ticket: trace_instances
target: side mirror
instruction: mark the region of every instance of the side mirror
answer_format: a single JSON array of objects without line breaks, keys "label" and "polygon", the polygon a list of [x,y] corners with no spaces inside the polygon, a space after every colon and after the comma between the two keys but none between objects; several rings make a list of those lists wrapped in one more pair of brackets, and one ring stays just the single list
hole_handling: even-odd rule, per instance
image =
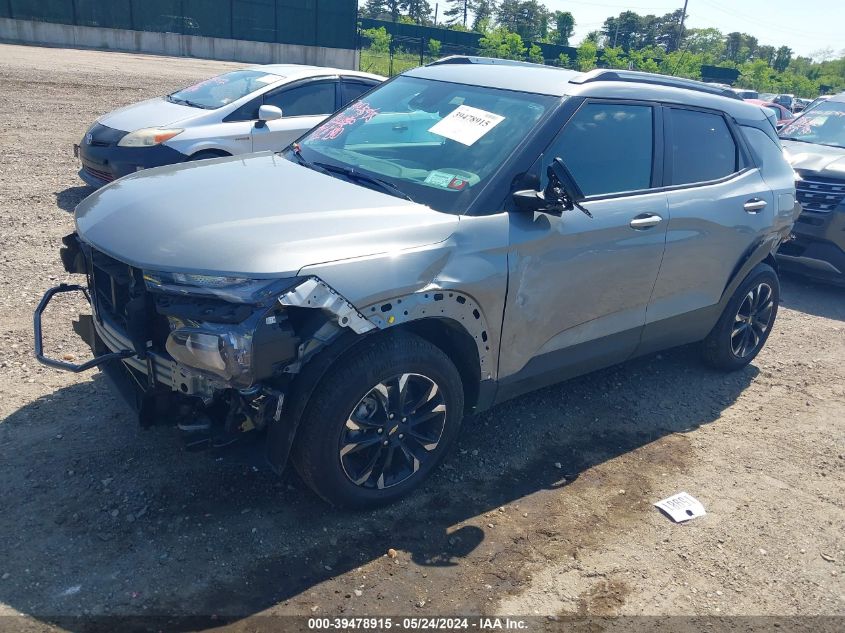
[{"label": "side mirror", "polygon": [[263,122],[280,119],[284,116],[282,110],[278,107],[270,105],[261,105],[258,112],[258,119]]},{"label": "side mirror", "polygon": [[553,180],[557,181],[562,187],[564,193],[569,202],[569,209],[578,204],[584,197],[583,193],[561,158],[556,157],[552,162],[548,169],[549,179],[549,186],[551,186]]},{"label": "side mirror", "polygon": [[[522,211],[530,212],[539,211],[556,215],[560,215],[564,210],[571,210],[576,207],[581,208],[578,202],[584,197],[568,169],[560,158],[555,158],[551,165],[547,168],[548,184],[543,191],[532,189],[519,189],[512,194],[515,205]],[[535,186],[540,187],[535,176],[532,182],[536,182]],[[526,181],[518,183],[524,186],[530,184]]]}]

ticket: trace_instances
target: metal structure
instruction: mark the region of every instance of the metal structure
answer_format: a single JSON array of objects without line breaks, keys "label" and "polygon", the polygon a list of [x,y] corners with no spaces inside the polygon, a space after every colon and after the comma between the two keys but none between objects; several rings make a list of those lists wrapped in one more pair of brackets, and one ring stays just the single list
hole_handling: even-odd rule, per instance
[{"label": "metal structure", "polygon": [[356,48],[357,0],[50,0],[0,0],[0,17],[83,26],[170,33],[263,42],[350,49]]}]

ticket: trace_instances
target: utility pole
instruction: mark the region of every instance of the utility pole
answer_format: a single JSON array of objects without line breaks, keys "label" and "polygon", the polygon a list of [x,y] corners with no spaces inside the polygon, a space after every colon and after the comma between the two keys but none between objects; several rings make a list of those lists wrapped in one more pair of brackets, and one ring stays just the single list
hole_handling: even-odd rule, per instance
[{"label": "utility pole", "polygon": [[682,15],[680,20],[679,27],[677,43],[676,49],[680,51],[682,41],[684,24],[685,18],[686,16],[688,0],[684,0],[684,5]]}]

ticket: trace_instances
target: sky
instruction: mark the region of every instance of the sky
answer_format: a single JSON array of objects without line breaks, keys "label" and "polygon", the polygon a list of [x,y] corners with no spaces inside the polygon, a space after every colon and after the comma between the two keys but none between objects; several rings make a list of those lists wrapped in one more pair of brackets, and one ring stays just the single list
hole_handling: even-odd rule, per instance
[{"label": "sky", "polygon": [[[715,27],[724,33],[739,31],[755,36],[761,45],[788,45],[797,55],[808,56],[822,49],[831,48],[838,57],[845,46],[845,0],[688,0],[686,27],[696,28]],[[662,15],[683,7],[683,0],[596,0],[540,0],[551,10],[567,10],[573,14],[576,24],[572,45],[578,45],[589,31],[599,29],[606,18],[627,10],[643,14]]]}]

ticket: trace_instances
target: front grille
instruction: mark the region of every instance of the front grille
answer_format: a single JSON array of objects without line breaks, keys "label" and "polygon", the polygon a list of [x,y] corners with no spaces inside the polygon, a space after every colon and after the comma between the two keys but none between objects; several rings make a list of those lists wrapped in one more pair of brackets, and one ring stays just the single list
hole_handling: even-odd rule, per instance
[{"label": "front grille", "polygon": [[829,213],[838,207],[845,199],[845,182],[814,176],[810,179],[799,179],[796,183],[796,188],[798,200],[805,211],[811,211],[817,213]]},{"label": "front grille", "polygon": [[156,312],[153,299],[146,289],[142,271],[112,258],[101,252],[91,249],[89,261],[89,280],[90,292],[96,318],[100,321],[106,320],[109,325],[132,341],[137,352],[145,348],[148,341],[153,342],[153,348],[163,350],[169,328],[168,320]]},{"label": "front grille", "polygon": [[128,317],[128,303],[134,296],[144,293],[142,277],[139,285],[136,278],[135,269],[108,256],[98,251],[92,251],[92,282],[95,306],[99,315],[105,316],[126,331]]},{"label": "front grille", "polygon": [[111,173],[93,168],[83,163],[83,170],[98,179],[107,182],[111,182],[116,178]]},{"label": "front grille", "polygon": [[122,137],[126,135],[127,132],[108,127],[96,122],[89,130],[91,140],[89,144],[93,146],[106,147],[117,144]]}]

